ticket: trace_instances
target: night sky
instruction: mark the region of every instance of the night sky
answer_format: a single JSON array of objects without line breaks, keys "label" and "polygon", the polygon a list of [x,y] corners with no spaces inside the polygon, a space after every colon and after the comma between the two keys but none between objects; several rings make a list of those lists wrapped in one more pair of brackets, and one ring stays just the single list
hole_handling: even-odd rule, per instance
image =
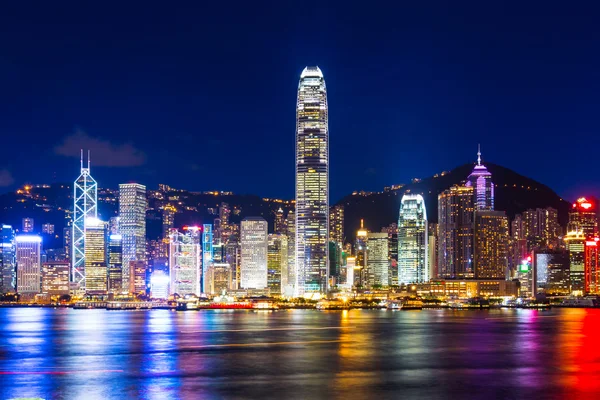
[{"label": "night sky", "polygon": [[92,173],[101,187],[115,187],[119,183],[136,180],[154,189],[159,182],[190,190],[227,190],[270,197],[294,198],[294,149],[296,92],[300,73],[306,65],[319,65],[326,79],[330,114],[330,182],[332,202],[355,190],[381,190],[384,186],[430,175],[476,160],[477,143],[481,143],[484,160],[503,165],[550,186],[567,199],[590,193],[600,196],[597,162],[600,151],[600,12],[593,2],[430,2],[304,2],[292,0],[271,2],[169,2],[45,2],[4,4],[0,13],[0,150],[0,192],[11,190],[24,183],[72,182],[78,174],[80,146],[92,149]]}]

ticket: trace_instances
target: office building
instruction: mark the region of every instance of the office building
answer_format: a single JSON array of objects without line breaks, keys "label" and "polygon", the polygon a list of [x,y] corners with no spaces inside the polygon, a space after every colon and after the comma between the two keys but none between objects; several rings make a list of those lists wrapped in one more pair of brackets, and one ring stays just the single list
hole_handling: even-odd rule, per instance
[{"label": "office building", "polygon": [[287,280],[288,284],[285,289],[286,295],[294,295],[297,284],[296,279],[297,279],[296,264],[296,247],[295,243],[296,237],[296,233],[295,226],[296,220],[294,211],[289,211],[287,215],[286,231],[288,240],[288,275]]},{"label": "office building", "polygon": [[42,233],[44,234],[53,235],[54,233],[55,228],[53,224],[45,223],[47,224],[42,224]]},{"label": "office building", "polygon": [[169,296],[169,287],[170,279],[168,275],[165,271],[161,270],[156,270],[151,274],[150,281],[150,294],[151,298],[156,299],[167,299]]},{"label": "office building", "polygon": [[25,233],[32,233],[34,230],[34,219],[32,218],[23,218],[22,221],[22,232]]},{"label": "office building", "polygon": [[315,294],[327,293],[328,285],[329,201],[329,153],[328,108],[325,81],[319,67],[306,67],[301,74],[298,91],[297,104],[296,135],[296,188],[295,192],[296,206],[296,259],[295,266],[297,273],[297,295],[309,297]]},{"label": "office building", "polygon": [[85,290],[86,281],[85,262],[85,234],[86,226],[85,221],[89,218],[97,218],[97,184],[90,174],[90,154],[88,150],[88,157],[87,168],[84,168],[83,157],[83,149],[81,152],[81,163],[80,174],[74,183],[74,192],[73,196],[74,202],[72,232],[71,239],[72,247],[71,251],[72,255],[71,259],[72,267],[71,279],[81,290]]},{"label": "office building", "polygon": [[18,235],[15,239],[16,244],[17,292],[23,294],[34,294],[41,293],[41,244],[42,240],[40,236],[30,235]]},{"label": "office building", "polygon": [[570,294],[570,263],[568,251],[560,250],[555,250],[551,251],[548,251],[549,259],[547,262],[547,274],[546,293],[552,295],[566,295]]},{"label": "office building", "polygon": [[389,270],[388,247],[388,234],[384,232],[385,233],[368,232],[366,245],[367,249],[367,270],[368,272],[367,287],[386,287],[389,283],[389,278],[388,274]]},{"label": "office building", "polygon": [[176,209],[173,205],[168,204],[164,206],[162,212],[162,239],[168,239],[169,235],[169,231],[174,228],[174,221],[175,217]]},{"label": "office building", "polygon": [[506,279],[508,272],[508,241],[509,237],[508,226],[508,219],[504,211],[477,210],[475,214],[474,237],[474,266],[475,278],[480,279]]},{"label": "office building", "polygon": [[185,227],[183,233],[173,229],[170,232],[169,246],[170,290],[171,294],[177,294],[181,296],[188,294],[193,294],[198,295],[202,293],[200,285],[202,257],[201,252],[201,229],[198,227]]},{"label": "office building", "polygon": [[474,237],[473,226],[474,218],[473,187],[465,186],[454,186],[438,195],[438,262],[438,274],[440,278],[460,279],[473,278],[474,274],[473,263],[473,255]]},{"label": "office building", "polygon": [[[146,210],[147,206],[146,187],[143,185],[135,183],[119,184],[119,232],[122,236],[123,258],[123,276],[128,277],[130,276],[129,266],[131,261],[146,261]],[[128,280],[124,280],[124,290],[130,289]]]},{"label": "office building", "polygon": [[586,239],[584,233],[585,230],[580,230],[576,231],[570,231],[564,238],[568,252],[569,252],[570,276],[570,289],[572,294],[580,295],[585,292],[585,247]]},{"label": "office building", "polygon": [[585,247],[585,294],[600,294],[600,269],[599,244],[600,238],[594,237],[586,240]]},{"label": "office building", "polygon": [[598,229],[597,200],[593,198],[585,198],[583,197],[578,199],[573,205],[569,213],[569,219],[567,231],[568,233],[573,232],[578,232],[586,238],[592,238],[598,236],[599,232]]},{"label": "office building", "polygon": [[355,259],[355,277],[358,286],[367,286],[369,280],[367,266],[367,259],[368,255],[367,250],[367,237],[369,230],[364,227],[364,220],[361,219],[361,225],[359,230],[357,231],[356,236],[354,251]]},{"label": "office building", "polygon": [[70,267],[70,263],[63,261],[53,261],[51,262],[46,262],[42,264],[42,271],[41,275],[42,279],[41,288],[41,292],[45,294],[56,295],[69,295]]},{"label": "office building", "polygon": [[388,235],[388,263],[389,267],[388,274],[389,281],[388,284],[394,286],[398,285],[398,228],[397,223],[393,223],[390,225],[382,229],[382,232],[386,232]]},{"label": "office building", "polygon": [[268,285],[267,255],[268,253],[268,228],[267,221],[259,217],[250,217],[242,220],[241,225],[241,259],[240,288],[245,289],[266,289]]},{"label": "office building", "polygon": [[279,295],[284,293],[284,290],[288,283],[287,279],[288,275],[288,245],[287,236],[283,234],[268,234],[267,272],[267,284],[271,295]]},{"label": "office building", "polygon": [[558,243],[558,235],[560,227],[558,220],[558,213],[556,209],[550,207],[546,208],[541,208],[526,210],[522,215],[522,220],[523,238],[527,240],[528,249],[548,247],[557,247]]},{"label": "office building", "polygon": [[427,218],[425,205],[423,197],[418,194],[404,194],[401,201],[398,225],[398,283],[403,284],[427,282],[430,278],[430,274],[428,266],[428,237]]},{"label": "office building", "polygon": [[16,291],[16,252],[15,233],[12,226],[3,224],[0,229],[0,294],[15,293]]},{"label": "office building", "polygon": [[329,215],[329,240],[338,243],[339,243],[341,247],[344,243],[344,205],[337,205],[330,208]]},{"label": "office building", "polygon": [[274,231],[272,232],[282,234],[286,232],[286,220],[284,217],[284,213],[282,208],[281,207],[276,211],[275,215],[274,226]]},{"label": "office building", "polygon": [[95,218],[88,218],[85,222],[85,264],[86,278],[85,287],[87,293],[95,295],[103,295],[107,293],[108,285],[107,245],[107,223]]},{"label": "office building", "polygon": [[473,188],[473,204],[476,211],[487,211],[494,210],[494,186],[491,178],[491,174],[483,164],[481,164],[481,152],[479,147],[477,155],[477,164],[472,172],[467,179],[466,186]]},{"label": "office building", "polygon": [[206,293],[212,295],[219,295],[232,289],[232,271],[231,266],[227,263],[218,263],[214,262],[207,268],[206,281]]},{"label": "office building", "polygon": [[129,270],[129,293],[132,293],[134,295],[146,295],[147,289],[146,275],[147,275],[147,261],[130,261]]},{"label": "office building", "polygon": [[204,224],[202,227],[202,248],[201,279],[201,289],[203,293],[206,293],[206,288],[204,280],[205,275],[207,269],[213,261],[213,233],[211,224]]},{"label": "office building", "polygon": [[121,293],[123,290],[123,276],[122,253],[122,236],[119,234],[110,234],[108,248],[108,293]]}]

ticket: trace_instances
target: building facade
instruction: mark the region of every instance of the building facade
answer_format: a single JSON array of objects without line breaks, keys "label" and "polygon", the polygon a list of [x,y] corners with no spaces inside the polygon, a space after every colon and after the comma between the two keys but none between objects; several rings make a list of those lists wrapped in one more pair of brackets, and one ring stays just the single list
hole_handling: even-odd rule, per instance
[{"label": "building facade", "polygon": [[[146,211],[147,207],[146,186],[137,183],[119,184],[119,229],[122,236],[123,258],[123,275],[129,277],[130,275],[129,267],[131,261],[146,261]],[[129,290],[129,284],[127,280],[124,280],[124,289]]]},{"label": "building facade", "polygon": [[41,247],[42,237],[34,235],[19,235],[15,237],[16,245],[17,292],[24,294],[34,294],[41,293]]},{"label": "building facade", "polygon": [[427,217],[425,205],[423,197],[417,194],[406,194],[402,196],[398,224],[398,284],[419,283],[428,281],[430,277],[428,266],[428,238]]},{"label": "building facade", "polygon": [[475,210],[482,211],[487,211],[494,210],[494,186],[491,178],[491,174],[483,164],[481,164],[481,152],[479,148],[477,155],[477,164],[471,174],[468,176],[466,186],[473,188],[473,202]]},{"label": "building facade", "polygon": [[388,233],[372,232],[367,233],[367,265],[368,277],[367,286],[372,287],[384,287],[389,285],[389,262]]},{"label": "building facade", "polygon": [[2,225],[0,229],[0,293],[4,294],[9,293],[16,293],[16,253],[15,233],[11,225]]},{"label": "building facade", "polygon": [[108,285],[107,245],[107,223],[96,218],[86,218],[85,243],[85,260],[86,280],[85,285],[87,293],[98,295],[102,295],[107,293]]},{"label": "building facade", "polygon": [[288,243],[286,234],[268,234],[268,244],[267,267],[268,273],[267,278],[269,290],[271,295],[279,295],[284,293],[284,290],[288,283]]},{"label": "building facade", "polygon": [[268,244],[268,225],[267,221],[259,217],[250,217],[242,220],[241,225],[241,261],[240,288],[245,289],[264,289],[268,287],[268,273],[267,266]]},{"label": "building facade", "polygon": [[97,218],[97,184],[90,174],[90,155],[88,151],[88,159],[87,168],[84,168],[83,157],[83,149],[81,152],[81,167],[79,177],[75,180],[73,197],[74,201],[72,232],[71,240],[72,248],[72,255],[71,259],[72,265],[72,271],[71,278],[73,282],[79,285],[80,289],[84,290],[86,281],[85,264],[85,234],[86,226],[85,221],[89,218]]},{"label": "building facade", "polygon": [[296,294],[300,296],[310,296],[317,293],[326,293],[328,288],[329,198],[329,151],[328,108],[325,81],[319,67],[306,67],[301,74],[298,91],[297,103],[296,134],[296,186],[295,190],[296,208],[296,261],[297,281]]},{"label": "building facade", "polygon": [[53,262],[47,262],[42,264],[42,271],[41,275],[42,279],[41,288],[42,293],[53,295],[68,295],[70,291],[69,285],[70,277],[70,263],[63,261],[55,261]]},{"label": "building facade", "polygon": [[189,294],[193,294],[197,295],[201,294],[200,280],[201,278],[201,231],[199,227],[187,227],[184,233],[178,231],[174,229],[170,230],[169,247],[170,290],[171,294],[177,294],[181,296]]},{"label": "building facade", "polygon": [[509,237],[508,228],[508,219],[504,211],[479,210],[475,212],[474,245],[474,264],[475,278],[480,279],[507,279],[507,274],[508,260],[507,256],[508,252],[508,241]]}]

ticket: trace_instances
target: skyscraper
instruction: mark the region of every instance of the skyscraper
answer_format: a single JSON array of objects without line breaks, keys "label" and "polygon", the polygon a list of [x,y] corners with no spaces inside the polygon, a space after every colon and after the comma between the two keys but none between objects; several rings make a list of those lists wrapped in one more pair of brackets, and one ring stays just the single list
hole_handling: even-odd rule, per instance
[{"label": "skyscraper", "polygon": [[472,278],[474,273],[473,268],[473,219],[474,215],[473,192],[473,187],[459,186],[454,186],[438,195],[438,227],[439,231],[438,260],[438,273],[440,278]]},{"label": "skyscraper", "polygon": [[108,286],[107,249],[107,224],[95,218],[89,218],[84,222],[86,223],[85,240],[85,259],[86,281],[86,292],[92,294],[101,295],[106,294]]},{"label": "skyscraper", "polygon": [[572,206],[572,208],[569,214],[568,232],[576,231],[581,233],[586,238],[592,238],[598,235],[598,220],[596,204],[598,202],[594,199],[587,199],[583,197],[578,199]]},{"label": "skyscraper", "polygon": [[477,164],[471,174],[468,176],[466,186],[473,188],[473,201],[475,210],[494,210],[494,186],[491,180],[491,174],[484,165],[481,164],[481,152],[479,147],[478,149],[477,158]]},{"label": "skyscraper", "polygon": [[321,70],[317,67],[306,67],[300,77],[297,101],[296,136],[296,247],[296,259],[297,281],[296,294],[300,296],[309,296],[316,293],[326,293],[328,284],[328,272],[329,194],[328,180],[330,175],[328,166],[329,156],[328,108],[325,82]]},{"label": "skyscraper", "polygon": [[0,293],[4,294],[9,293],[16,293],[16,261],[15,254],[16,250],[15,245],[15,235],[14,231],[10,225],[2,225],[0,229]]},{"label": "skyscraper", "polygon": [[170,229],[169,248],[169,273],[171,281],[170,286],[171,295],[176,293],[182,296],[189,294],[194,294],[199,295],[201,292],[200,282],[201,276],[201,244],[200,246],[201,233],[199,227],[185,227],[185,233],[181,233],[174,229]]},{"label": "skyscraper", "polygon": [[585,247],[586,239],[583,231],[574,230],[569,232],[564,238],[569,254],[569,262],[570,290],[576,294],[583,294],[585,289]]},{"label": "skyscraper", "polygon": [[595,238],[586,240],[585,247],[585,294],[600,294],[600,257],[599,244],[600,238],[596,237]]},{"label": "skyscraper", "polygon": [[329,213],[329,235],[330,241],[337,243],[341,246],[343,246],[344,240],[344,209],[343,205],[338,205],[331,207]]},{"label": "skyscraper", "polygon": [[202,293],[207,293],[205,278],[206,272],[210,265],[213,261],[213,233],[211,224],[204,224],[202,227],[202,251],[201,274],[201,287]]},{"label": "skyscraper", "polygon": [[97,218],[97,184],[90,174],[90,154],[88,150],[88,159],[87,168],[83,168],[83,149],[81,152],[81,171],[79,176],[74,183],[74,201],[72,233],[71,241],[72,245],[72,274],[71,278],[73,282],[78,284],[81,289],[85,289],[85,220],[88,218]]},{"label": "skyscraper", "polygon": [[418,194],[406,194],[402,197],[400,209],[398,227],[398,272],[399,276],[398,280],[399,284],[417,283],[429,281],[428,256],[428,234],[426,210],[423,197]]},{"label": "skyscraper", "polygon": [[504,211],[479,210],[475,212],[474,245],[474,250],[475,278],[482,279],[486,278],[495,279],[505,279],[507,276],[508,259],[507,261],[509,235],[508,230],[508,220]]},{"label": "skyscraper", "polygon": [[65,295],[69,294],[69,286],[70,266],[69,262],[61,261],[54,261],[52,262],[46,262],[42,264],[42,269],[41,276],[42,280],[41,285],[41,289],[42,293],[46,293],[52,295]]},{"label": "skyscraper", "polygon": [[33,235],[18,235],[16,238],[16,253],[17,275],[17,292],[20,293],[32,294],[41,293],[41,247],[42,237]]},{"label": "skyscraper", "polygon": [[259,217],[250,217],[242,220],[241,225],[241,269],[240,278],[241,282],[240,287],[243,289],[265,289],[268,285],[267,275],[268,233],[268,225],[267,221]]},{"label": "skyscraper", "polygon": [[[145,186],[137,183],[119,184],[119,229],[122,236],[123,256],[123,277],[130,277],[129,265],[131,261],[146,261],[146,213],[147,203]],[[124,290],[129,290],[129,283],[127,279],[123,279]]]},{"label": "skyscraper", "polygon": [[32,218],[23,218],[22,221],[22,232],[25,233],[30,233],[34,231],[34,219]]},{"label": "skyscraper", "polygon": [[367,283],[368,287],[379,286],[388,286],[389,282],[388,271],[389,273],[388,246],[388,233],[384,232],[383,233],[367,232],[367,274],[368,278]]},{"label": "skyscraper", "polygon": [[296,248],[295,244],[296,236],[296,231],[295,226],[296,220],[294,211],[289,211],[287,215],[286,232],[288,240],[288,271],[287,284],[284,290],[286,295],[293,295],[295,291],[297,284],[296,280],[297,278],[297,273],[295,264],[296,260]]},{"label": "skyscraper", "polygon": [[122,292],[123,284],[122,248],[122,236],[119,234],[112,234],[109,236],[108,257],[108,291],[112,293],[118,293]]},{"label": "skyscraper", "polygon": [[268,234],[268,247],[267,268],[268,272],[267,277],[268,285],[271,295],[279,295],[284,293],[284,290],[287,284],[288,274],[288,243],[286,234]]}]

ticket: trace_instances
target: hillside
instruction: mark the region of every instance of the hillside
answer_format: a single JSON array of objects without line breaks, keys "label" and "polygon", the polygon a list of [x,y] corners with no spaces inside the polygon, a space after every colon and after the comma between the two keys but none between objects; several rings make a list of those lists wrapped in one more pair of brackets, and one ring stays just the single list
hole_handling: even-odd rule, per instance
[{"label": "hillside", "polygon": [[[345,229],[347,240],[353,240],[355,233],[360,226],[360,219],[364,219],[366,228],[377,231],[383,227],[397,221],[401,198],[404,193],[411,193],[420,194],[424,196],[429,221],[437,223],[437,198],[438,194],[455,184],[460,184],[464,182],[473,169],[474,165],[470,163],[458,167],[442,175],[426,178],[418,182],[408,184],[397,190],[392,190],[364,195],[358,194],[347,196],[337,203],[345,206]],[[558,210],[560,225],[566,225],[570,203],[562,199],[549,187],[534,180],[521,175],[507,168],[495,164],[485,163],[486,167],[492,173],[492,180],[495,185],[495,209],[506,211],[510,218],[519,213],[532,208],[539,208],[552,207]]]}]

